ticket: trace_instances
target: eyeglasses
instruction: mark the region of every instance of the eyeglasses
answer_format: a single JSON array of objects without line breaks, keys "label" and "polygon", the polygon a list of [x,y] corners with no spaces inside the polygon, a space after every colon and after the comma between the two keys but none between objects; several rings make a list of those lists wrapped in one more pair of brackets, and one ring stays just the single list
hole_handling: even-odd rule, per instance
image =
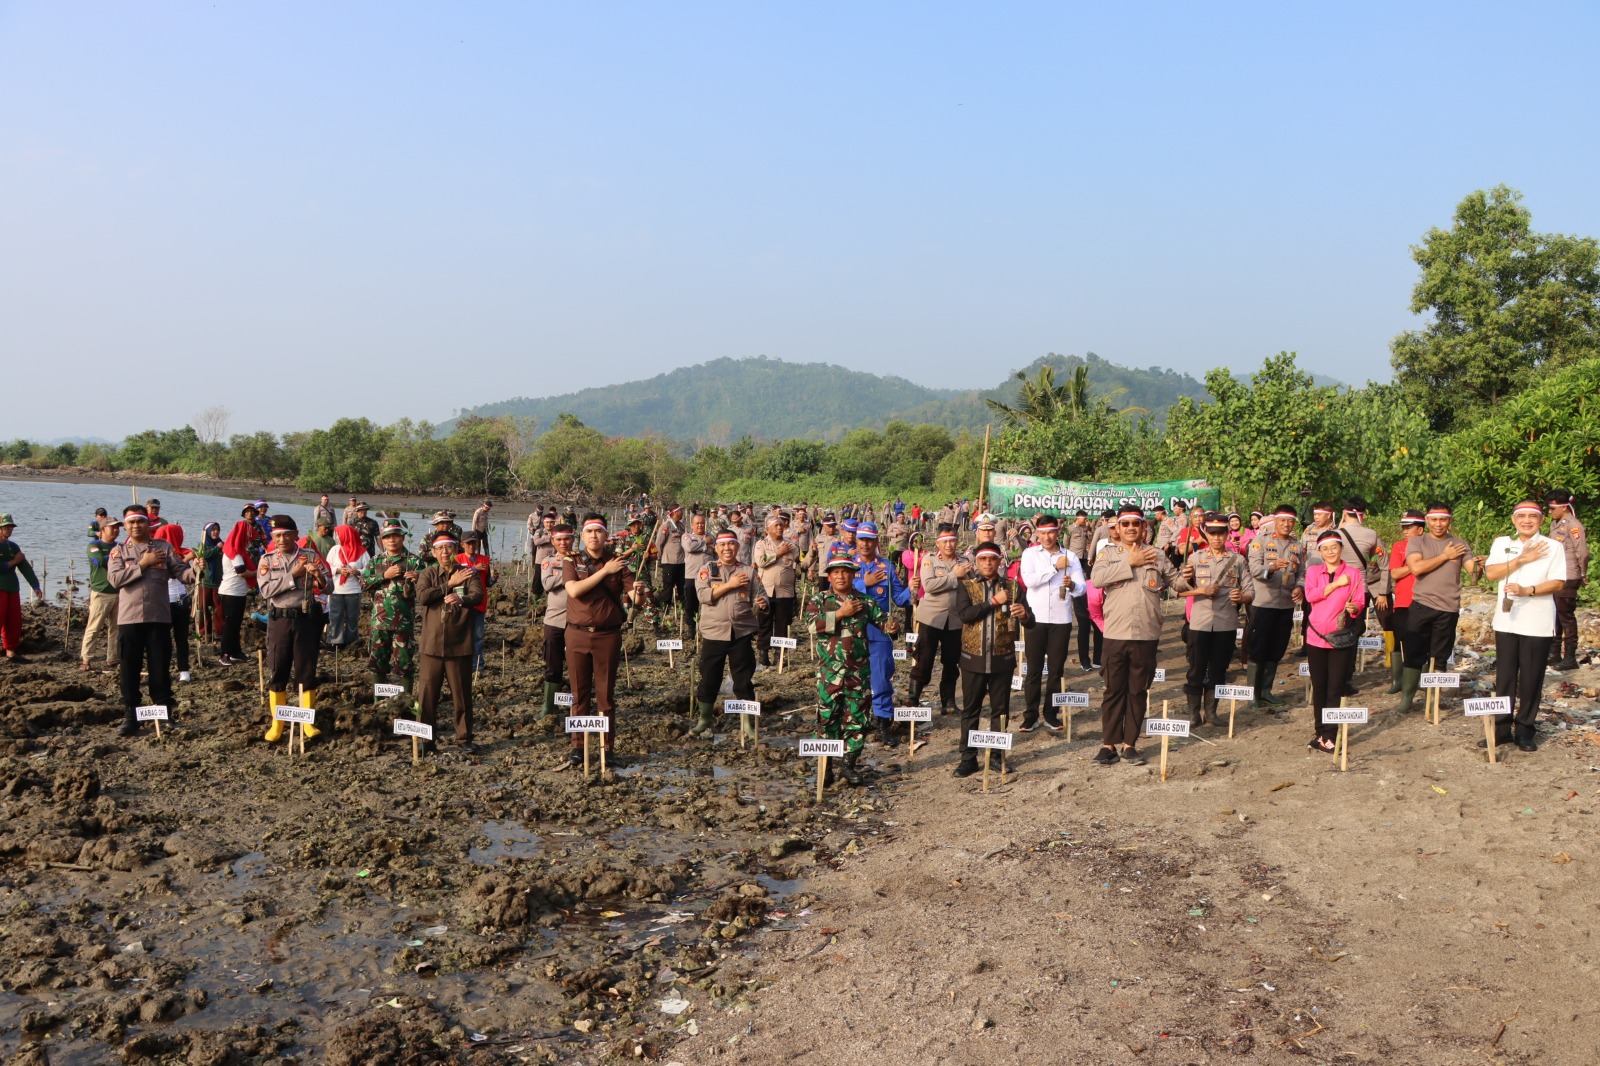
[{"label": "eyeglasses", "polygon": [[1144,524],[1142,521],[1124,521],[1117,523],[1120,528],[1142,528]]}]

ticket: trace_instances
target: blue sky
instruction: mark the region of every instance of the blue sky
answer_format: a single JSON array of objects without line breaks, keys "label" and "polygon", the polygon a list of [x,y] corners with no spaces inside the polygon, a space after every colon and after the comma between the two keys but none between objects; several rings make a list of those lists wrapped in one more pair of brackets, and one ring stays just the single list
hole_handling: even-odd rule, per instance
[{"label": "blue sky", "polygon": [[464,405],[623,381],[726,355],[836,362],[945,387],[987,387],[1044,352],[1095,352],[1115,362],[1203,373],[1216,364],[1247,371],[1278,349],[1297,349],[1306,367],[1349,382],[1388,378],[1388,340],[1410,326],[1411,246],[1472,190],[1504,182],[1523,191],[1537,230],[1600,235],[1593,43],[1600,38],[1600,8],[1592,4],[1467,5],[669,4],[0,4],[0,351],[31,397],[13,396],[0,436],[106,435],[181,424],[211,403],[230,407],[233,431],[309,429],[345,415],[442,419]]}]

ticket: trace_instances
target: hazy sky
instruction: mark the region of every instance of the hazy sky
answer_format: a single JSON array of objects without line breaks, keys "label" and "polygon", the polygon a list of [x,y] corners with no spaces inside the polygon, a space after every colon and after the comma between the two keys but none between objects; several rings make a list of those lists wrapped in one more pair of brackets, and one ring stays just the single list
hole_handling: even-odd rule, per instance
[{"label": "hazy sky", "polygon": [[945,387],[985,387],[1049,350],[1202,373],[1219,363],[1247,371],[1277,349],[1298,349],[1306,367],[1351,382],[1388,377],[1388,340],[1410,325],[1411,246],[1472,190],[1503,182],[1523,190],[1537,229],[1600,236],[1597,4],[1224,5],[607,3],[0,3],[0,348],[11,384],[1,438],[121,434],[180,425],[214,402],[232,409],[234,431],[307,429],[345,415],[445,419],[459,406],[618,382],[725,355],[836,362]]}]

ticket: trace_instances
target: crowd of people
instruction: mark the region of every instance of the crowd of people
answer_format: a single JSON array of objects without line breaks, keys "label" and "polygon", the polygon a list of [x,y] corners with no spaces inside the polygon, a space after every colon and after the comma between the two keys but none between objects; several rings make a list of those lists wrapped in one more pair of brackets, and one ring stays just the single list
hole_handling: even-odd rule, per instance
[{"label": "crowd of people", "polygon": [[[1451,507],[1439,501],[1403,514],[1399,541],[1384,545],[1359,498],[1316,505],[1305,522],[1292,505],[1244,517],[1173,504],[1147,513],[1135,503],[1094,516],[972,514],[965,500],[931,513],[895,501],[838,511],[782,506],[652,507],[646,498],[628,505],[616,530],[604,514],[540,509],[529,516],[526,548],[543,629],[543,716],[556,721],[558,694],[570,688],[570,715],[612,717],[624,628],[676,624],[698,658],[692,736],[711,734],[725,676],[736,699],[756,700],[756,676],[795,633],[812,642],[817,662],[818,734],[844,742],[843,778],[860,783],[859,756],[869,738],[889,748],[902,742],[894,720],[897,634],[910,646],[909,702],[921,705],[938,668],[938,710],[961,718],[959,777],[978,769],[969,735],[987,714],[994,729],[1008,729],[1015,678],[1021,674],[1022,733],[1063,728],[1052,693],[1066,689],[1069,656],[1104,679],[1098,764],[1144,762],[1138,748],[1168,600],[1182,599],[1186,705],[1193,727],[1217,723],[1217,690],[1244,664],[1255,708],[1281,714],[1276,678],[1298,623],[1316,709],[1352,695],[1357,642],[1373,617],[1395,646],[1390,689],[1401,712],[1411,710],[1424,673],[1449,663],[1456,640],[1463,576],[1495,581],[1496,692],[1512,705],[1495,723],[1498,741],[1537,750],[1536,718],[1546,669],[1577,669],[1576,595],[1588,568],[1587,538],[1569,491],[1514,507],[1510,532],[1481,555],[1452,531]],[[263,628],[267,703],[316,708],[319,654],[361,644],[360,616],[370,604],[365,660],[374,682],[413,696],[431,727],[446,683],[454,706],[454,744],[473,750],[472,675],[482,668],[487,592],[497,578],[486,548],[492,501],[482,501],[464,531],[450,510],[437,511],[413,550],[409,525],[392,512],[377,520],[355,496],[338,516],[323,495],[304,534],[292,516],[256,499],[227,530],[210,520],[193,546],[153,499],[96,517],[89,530],[89,612],[78,655],[86,672],[104,641],[104,668],[120,675],[124,736],[138,733],[144,674],[151,703],[177,708],[174,686],[190,680],[193,633],[216,641],[221,668],[248,664],[240,636],[248,618]],[[41,596],[38,578],[13,536],[12,516],[0,514],[0,639],[8,659],[18,655],[21,576]],[[1335,731],[1314,714],[1308,747],[1333,753]],[[284,725],[274,718],[264,740],[279,741]],[[565,763],[583,764],[578,734]]]}]

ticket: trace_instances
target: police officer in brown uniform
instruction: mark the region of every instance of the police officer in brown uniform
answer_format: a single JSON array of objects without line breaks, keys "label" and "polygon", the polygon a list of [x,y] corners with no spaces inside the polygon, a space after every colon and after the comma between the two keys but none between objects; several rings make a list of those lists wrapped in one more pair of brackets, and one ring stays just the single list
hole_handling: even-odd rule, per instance
[{"label": "police officer in brown uniform", "polygon": [[1233,653],[1242,606],[1254,598],[1245,558],[1226,549],[1227,521],[1214,512],[1206,515],[1204,527],[1208,547],[1192,554],[1181,572],[1194,586],[1188,594],[1191,600],[1185,693],[1192,726],[1206,724],[1208,711],[1212,723],[1217,722],[1215,685],[1228,683],[1227,674]]},{"label": "police officer in brown uniform", "polygon": [[[760,626],[760,615],[770,611],[770,604],[755,568],[737,563],[738,538],[735,532],[727,529],[715,539],[716,560],[703,565],[695,576],[697,598],[700,602],[697,703],[698,720],[690,735],[710,734],[714,729],[714,702],[726,669],[731,670],[735,698],[754,701],[753,677],[757,660],[751,643]],[[741,730],[746,723],[741,715]]]},{"label": "police officer in brown uniform", "polygon": [[[582,527],[582,549],[563,561],[563,584],[568,597],[566,637],[567,666],[574,697],[570,715],[576,717],[589,716],[592,695],[595,714],[613,719],[615,709],[614,692],[616,673],[621,654],[621,630],[627,618],[626,602],[637,603],[640,598],[625,559],[610,548],[605,517],[595,511],[585,515]],[[583,765],[582,734],[573,732],[569,766]],[[604,735],[604,747],[609,754],[614,744],[615,721]]]},{"label": "police officer in brown uniform", "polygon": [[755,543],[752,553],[753,563],[759,577],[758,584],[769,605],[761,611],[756,647],[760,662],[765,666],[771,666],[770,639],[774,636],[788,638],[794,616],[796,596],[796,565],[801,553],[795,542],[784,535],[785,522],[780,511],[774,509],[765,519],[766,535]]},{"label": "police officer in brown uniform", "polygon": [[[319,639],[323,624],[322,609],[315,596],[330,589],[333,577],[325,560],[313,549],[297,547],[297,526],[291,515],[279,514],[271,518],[273,550],[264,554],[256,570],[259,596],[268,607],[266,666],[268,673],[269,709],[287,703],[287,686],[291,679],[304,690],[304,701],[315,708]],[[269,744],[283,736],[284,723],[274,718],[264,738]],[[312,724],[302,724],[304,737],[313,739],[321,732]]]},{"label": "police officer in brown uniform", "polygon": [[571,528],[563,522],[554,525],[551,534],[552,554],[540,563],[539,578],[541,586],[547,597],[543,625],[542,653],[545,664],[542,711],[539,717],[542,721],[554,722],[554,699],[564,679],[566,660],[567,597],[563,580],[563,567],[566,559],[572,554],[574,534]]},{"label": "police officer in brown uniform", "polygon": [[1405,650],[1400,710],[1409,712],[1425,669],[1442,669],[1454,649],[1461,602],[1461,573],[1476,574],[1483,561],[1473,555],[1470,544],[1450,531],[1454,513],[1446,503],[1430,503],[1425,514],[1426,534],[1406,541],[1407,564],[1415,579],[1407,632],[1401,636]]},{"label": "police officer in brown uniform", "polygon": [[1304,552],[1292,534],[1298,518],[1293,505],[1280,505],[1248,547],[1246,558],[1252,581],[1253,598],[1248,637],[1250,645],[1249,683],[1256,692],[1254,707],[1281,708],[1284,702],[1272,693],[1278,666],[1287,651],[1305,563]]},{"label": "police officer in brown uniform", "polygon": [[[459,565],[456,556],[458,543],[446,534],[436,537],[431,548],[436,565],[425,569],[417,576],[415,604],[421,616],[419,649],[421,658],[416,685],[423,723],[436,725],[438,701],[444,681],[448,679],[454,711],[454,742],[465,753],[472,754],[473,716],[471,683],[474,646],[474,606],[484,598],[484,588],[477,567]],[[429,742],[427,750],[435,750],[434,742]]]},{"label": "police officer in brown uniform", "polygon": [[1140,507],[1129,503],[1120,508],[1116,527],[1119,543],[1108,545],[1098,555],[1090,580],[1105,591],[1104,693],[1102,708],[1102,746],[1093,760],[1103,766],[1120,760],[1138,765],[1146,761],[1135,749],[1145,715],[1148,689],[1153,679],[1161,627],[1161,593],[1169,587],[1181,593],[1192,588],[1161,550],[1143,544],[1145,523]]},{"label": "police officer in brown uniform", "polygon": [[1578,668],[1577,656],[1578,632],[1575,613],[1578,591],[1585,582],[1590,559],[1585,528],[1576,516],[1574,496],[1569,490],[1560,489],[1549,492],[1547,499],[1552,519],[1550,538],[1562,546],[1566,554],[1567,568],[1564,589],[1554,596],[1557,617],[1556,634],[1551,647],[1552,666],[1559,671],[1572,671]]},{"label": "police officer in brown uniform", "polygon": [[909,681],[909,702],[914,705],[920,702],[922,691],[931,680],[936,656],[941,664],[940,693],[941,714],[955,711],[956,684],[961,671],[961,646],[963,627],[959,612],[963,602],[962,581],[972,576],[974,565],[957,555],[958,532],[953,524],[943,523],[936,530],[936,553],[923,556],[911,581],[913,595],[920,588],[922,596],[915,609],[917,639]]},{"label": "police officer in brown uniform", "polygon": [[714,557],[711,541],[706,532],[707,516],[701,512],[696,512],[689,519],[689,530],[679,537],[684,562],[684,579],[680,592],[684,613],[684,626],[687,637],[694,639],[700,606],[696,590],[696,580],[700,569]]},{"label": "police officer in brown uniform", "polygon": [[661,587],[656,605],[664,612],[670,613],[674,603],[683,596],[686,575],[682,542],[683,529],[682,524],[683,509],[680,505],[668,508],[654,531],[653,544],[660,569]]}]

